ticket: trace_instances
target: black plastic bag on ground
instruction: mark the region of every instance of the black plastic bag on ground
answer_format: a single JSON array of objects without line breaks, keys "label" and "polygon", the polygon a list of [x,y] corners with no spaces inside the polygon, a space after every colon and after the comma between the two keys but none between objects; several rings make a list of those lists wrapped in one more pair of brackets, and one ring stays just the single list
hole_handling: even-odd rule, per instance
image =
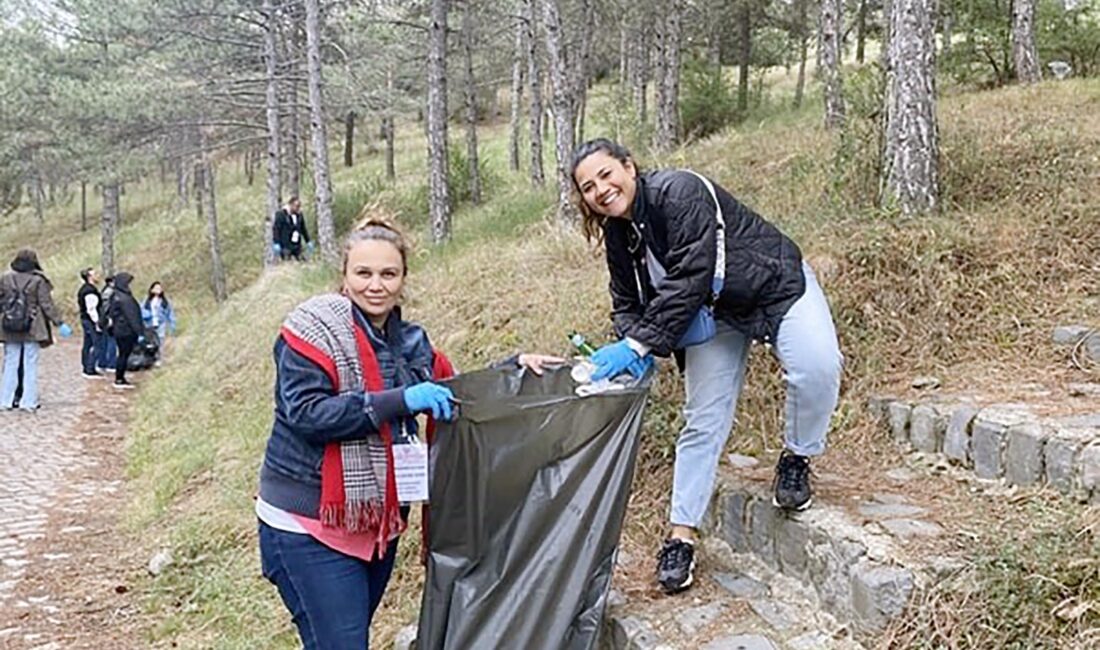
[{"label": "black plastic bag on ground", "polygon": [[596,648],[636,460],[648,384],[580,398],[566,367],[537,376],[517,370],[489,370],[464,374],[447,383],[460,401],[460,418],[440,428],[433,446],[428,568],[418,631],[419,650],[519,649],[528,650],[580,650]]}]

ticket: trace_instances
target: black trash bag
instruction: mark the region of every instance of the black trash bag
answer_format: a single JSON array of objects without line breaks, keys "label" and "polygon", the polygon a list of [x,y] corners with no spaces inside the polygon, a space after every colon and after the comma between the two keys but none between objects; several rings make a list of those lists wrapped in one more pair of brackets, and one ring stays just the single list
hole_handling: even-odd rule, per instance
[{"label": "black trash bag", "polygon": [[584,398],[576,397],[568,367],[537,376],[518,370],[487,370],[461,375],[448,383],[460,402],[460,418],[441,426],[433,445],[428,565],[416,646],[421,650],[517,649],[528,650],[580,650],[596,648],[635,465],[649,383]]},{"label": "black trash bag", "polygon": [[147,327],[144,332],[142,342],[135,345],[127,361],[127,370],[132,371],[145,370],[154,366],[159,357],[159,351],[160,343],[156,328]]}]

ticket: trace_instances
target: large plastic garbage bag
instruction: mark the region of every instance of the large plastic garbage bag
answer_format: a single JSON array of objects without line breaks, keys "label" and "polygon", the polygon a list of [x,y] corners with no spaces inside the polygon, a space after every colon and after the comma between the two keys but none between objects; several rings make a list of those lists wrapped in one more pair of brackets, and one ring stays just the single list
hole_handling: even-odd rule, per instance
[{"label": "large plastic garbage bag", "polygon": [[526,650],[579,650],[596,648],[636,460],[649,381],[596,395],[578,397],[567,367],[538,376],[518,370],[486,370],[462,375],[448,382],[460,403],[458,420],[440,427],[433,445],[428,565],[416,646],[422,650],[519,649]]}]

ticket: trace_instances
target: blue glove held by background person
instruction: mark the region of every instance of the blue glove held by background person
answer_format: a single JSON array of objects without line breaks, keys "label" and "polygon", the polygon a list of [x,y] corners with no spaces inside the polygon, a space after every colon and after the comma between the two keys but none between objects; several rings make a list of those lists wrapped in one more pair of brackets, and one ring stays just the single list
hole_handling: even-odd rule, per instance
[{"label": "blue glove held by background person", "polygon": [[144,343],[145,342],[145,338],[144,335],[139,335],[137,338],[137,343],[140,344]]},{"label": "blue glove held by background person", "polygon": [[312,257],[313,253],[314,253],[315,247],[314,243],[311,241],[306,243],[306,247],[307,253],[307,257]]},{"label": "blue glove held by background person", "polygon": [[641,378],[656,364],[652,355],[647,354],[647,355],[630,364],[627,369],[630,374],[636,378]]},{"label": "blue glove held by background person", "polygon": [[444,386],[430,382],[424,382],[405,388],[403,396],[406,407],[412,412],[430,412],[434,419],[451,420],[453,416],[451,402],[453,395],[451,390]]},{"label": "blue glove held by background person", "polygon": [[67,323],[62,323],[59,327],[58,331],[61,337],[67,339],[72,335],[73,331],[71,327]]},{"label": "blue glove held by background person", "polygon": [[280,256],[281,254],[281,245],[277,243],[275,243],[272,247],[273,252],[275,256]]},{"label": "blue glove held by background person", "polygon": [[626,339],[603,346],[592,355],[590,361],[597,367],[590,378],[595,381],[616,376],[627,370],[633,362],[640,361],[638,354],[627,345]]}]

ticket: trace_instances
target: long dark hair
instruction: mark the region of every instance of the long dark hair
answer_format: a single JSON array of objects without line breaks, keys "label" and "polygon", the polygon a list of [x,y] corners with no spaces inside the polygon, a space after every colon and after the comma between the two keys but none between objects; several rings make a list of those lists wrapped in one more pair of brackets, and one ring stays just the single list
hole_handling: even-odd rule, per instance
[{"label": "long dark hair", "polygon": [[159,284],[161,285],[161,292],[160,297],[165,307],[166,308],[170,308],[170,303],[163,289],[163,284],[158,280],[150,284],[144,306],[149,307],[154,296],[153,292],[153,288]]},{"label": "long dark hair", "polygon": [[573,201],[582,216],[582,231],[589,242],[603,242],[603,225],[607,216],[591,211],[585,202],[575,176],[577,168],[584,160],[595,153],[602,152],[614,158],[624,165],[629,161],[634,165],[637,174],[640,170],[628,148],[621,144],[603,137],[590,140],[579,145],[573,152],[570,165],[570,176],[573,186]]}]

